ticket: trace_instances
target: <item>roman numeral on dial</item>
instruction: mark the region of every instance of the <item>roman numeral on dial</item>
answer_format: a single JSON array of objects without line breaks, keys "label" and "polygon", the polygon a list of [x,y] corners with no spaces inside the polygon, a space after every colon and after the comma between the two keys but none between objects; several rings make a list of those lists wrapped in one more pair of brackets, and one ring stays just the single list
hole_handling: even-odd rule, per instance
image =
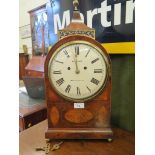
[{"label": "roman numeral on dial", "polygon": [[67,57],[68,59],[70,57],[67,51],[65,50],[63,51],[64,53]]},{"label": "roman numeral on dial", "polygon": [[102,73],[104,71],[101,69],[94,69],[94,73]]},{"label": "roman numeral on dial", "polygon": [[78,88],[77,86],[77,95],[81,95],[80,90],[79,86]]},{"label": "roman numeral on dial", "polygon": [[93,78],[91,80],[92,83],[98,85],[99,83],[99,81],[97,79]]},{"label": "roman numeral on dial", "polygon": [[62,74],[61,71],[53,71],[53,74]]},{"label": "roman numeral on dial", "polygon": [[87,86],[86,87],[91,94],[91,89]]},{"label": "roman numeral on dial", "polygon": [[63,62],[56,60],[54,60],[58,63],[64,64],[63,63]]},{"label": "roman numeral on dial", "polygon": [[71,88],[71,85],[68,85],[65,90],[66,93],[69,93]]},{"label": "roman numeral on dial", "polygon": [[93,64],[99,60],[99,58],[97,58],[95,59],[91,62]]},{"label": "roman numeral on dial", "polygon": [[85,56],[86,58],[90,52],[91,49],[90,48]]},{"label": "roman numeral on dial", "polygon": [[64,79],[62,78],[56,81],[56,82],[59,86],[63,84],[64,83]]}]

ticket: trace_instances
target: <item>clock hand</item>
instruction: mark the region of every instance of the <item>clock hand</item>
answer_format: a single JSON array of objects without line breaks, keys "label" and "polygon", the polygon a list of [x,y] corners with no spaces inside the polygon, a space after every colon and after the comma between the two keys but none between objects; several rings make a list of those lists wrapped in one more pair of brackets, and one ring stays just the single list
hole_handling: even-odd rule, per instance
[{"label": "clock hand", "polygon": [[75,73],[78,74],[80,73],[80,70],[78,68],[77,58],[76,56],[75,62],[76,68]]},{"label": "clock hand", "polygon": [[78,52],[79,48],[75,47],[75,64],[76,68],[75,73],[78,74],[80,73],[80,70],[78,68],[77,58],[77,54],[79,51]]}]

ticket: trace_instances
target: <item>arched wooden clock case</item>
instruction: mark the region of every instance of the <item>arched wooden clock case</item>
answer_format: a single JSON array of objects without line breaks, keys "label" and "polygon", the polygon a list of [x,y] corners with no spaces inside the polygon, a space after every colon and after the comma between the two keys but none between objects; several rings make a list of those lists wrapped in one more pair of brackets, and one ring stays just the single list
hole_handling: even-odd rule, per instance
[{"label": "arched wooden clock case", "polygon": [[[110,126],[111,108],[111,64],[110,59],[105,49],[98,42],[91,38],[86,36],[75,35],[73,36],[69,36],[62,39],[52,47],[48,54],[46,58],[45,65],[45,80],[46,100],[47,104],[48,124],[48,128],[45,134],[45,138],[50,139],[111,139],[113,134]],[[56,92],[50,82],[48,72],[49,63],[52,56],[57,49],[64,44],[73,41],[82,40],[90,43],[101,49],[108,61],[109,68],[108,69],[108,75],[104,86],[102,91],[95,97],[87,101],[84,101],[84,108],[75,108],[73,103],[77,102],[67,100]]]}]

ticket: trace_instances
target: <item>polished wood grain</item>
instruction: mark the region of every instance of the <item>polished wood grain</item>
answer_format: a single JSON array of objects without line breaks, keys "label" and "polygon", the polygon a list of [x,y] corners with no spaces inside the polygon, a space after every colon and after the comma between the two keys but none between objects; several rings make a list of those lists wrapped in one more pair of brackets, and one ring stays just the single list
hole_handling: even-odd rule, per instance
[{"label": "polished wood grain", "polygon": [[43,104],[32,106],[34,107],[20,107],[19,110],[19,131],[22,131],[42,121],[46,119],[47,117],[47,112],[46,105],[44,102]]},{"label": "polished wood grain", "polygon": [[43,109],[46,109],[46,106],[45,101],[44,103],[30,107],[19,107],[19,114],[21,117],[25,117],[34,113]]},{"label": "polished wood grain", "polygon": [[[76,35],[78,36],[72,36],[66,37],[62,39],[52,47],[47,56],[45,62],[45,82],[46,98],[48,118],[48,128],[45,137],[51,139],[70,139],[78,138],[77,139],[83,138],[88,139],[97,139],[112,138],[112,131],[110,127],[111,105],[111,62],[109,56],[104,48],[98,42],[93,39],[89,37],[84,36],[80,36]],[[108,71],[108,78],[105,86],[103,91],[96,97],[93,99],[85,102],[85,107],[83,110],[75,109],[73,105],[74,105],[74,102],[68,101],[64,99],[64,98],[57,94],[51,85],[48,76],[48,66],[50,59],[56,50],[61,46],[66,43],[68,43],[72,41],[78,41],[76,40],[81,40],[86,41],[96,46],[101,49],[107,58],[108,63],[110,67]],[[54,107],[54,112],[52,112],[52,113],[56,113],[56,115],[52,114],[51,113],[51,112]],[[78,129],[73,132],[72,128],[73,129]],[[59,118],[58,120],[58,116],[59,114]]]},{"label": "polished wood grain", "polygon": [[24,78],[22,77],[26,75],[26,71],[25,68],[29,61],[29,55],[24,53],[19,53],[19,79],[21,80]]},{"label": "polished wood grain", "polygon": [[[114,133],[114,137],[113,141],[109,143],[105,140],[65,140],[60,149],[56,151],[50,152],[49,155],[134,155],[135,153],[135,138],[134,134],[118,128],[113,128]],[[19,144],[19,154],[22,155],[45,155],[44,151],[36,152],[35,149],[37,147],[41,147],[45,146],[45,142],[44,133],[47,127],[47,121],[44,121],[40,123],[28,129],[27,129],[20,133],[19,138],[20,143]],[[55,142],[54,140],[50,142],[52,143],[50,144],[56,144],[54,143],[60,142],[60,140],[56,140]]]},{"label": "polished wood grain", "polygon": [[25,69],[26,71],[26,76],[33,77],[40,77],[44,78],[44,64],[46,57],[47,56],[33,56],[30,60]]}]

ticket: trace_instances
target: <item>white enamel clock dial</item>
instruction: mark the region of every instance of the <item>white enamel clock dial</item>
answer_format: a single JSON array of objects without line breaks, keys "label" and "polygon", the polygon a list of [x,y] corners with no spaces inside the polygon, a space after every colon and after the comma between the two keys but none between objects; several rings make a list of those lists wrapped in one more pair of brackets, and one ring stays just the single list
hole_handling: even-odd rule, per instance
[{"label": "white enamel clock dial", "polygon": [[60,95],[66,99],[73,101],[86,101],[98,95],[103,89],[105,85],[107,79],[108,71],[107,59],[103,52],[97,47],[96,46],[85,41],[72,41],[61,46],[55,51],[50,60],[48,68],[48,74],[50,82],[55,91]]}]

